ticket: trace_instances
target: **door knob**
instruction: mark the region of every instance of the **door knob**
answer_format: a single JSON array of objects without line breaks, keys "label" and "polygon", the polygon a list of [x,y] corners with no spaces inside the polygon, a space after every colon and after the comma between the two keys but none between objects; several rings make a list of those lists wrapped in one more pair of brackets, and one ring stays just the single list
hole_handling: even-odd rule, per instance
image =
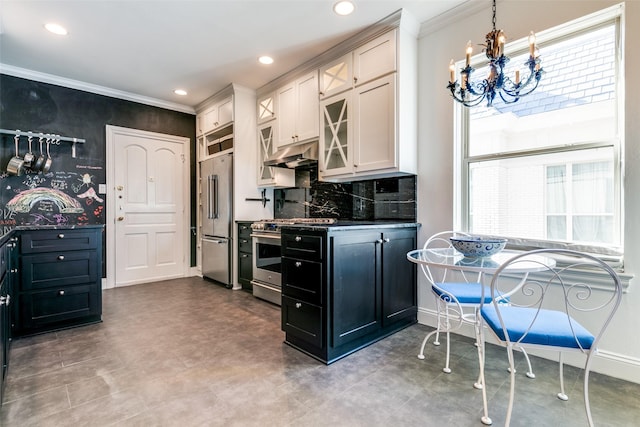
[{"label": "door knob", "polygon": [[124,220],[124,216],[121,216],[116,219],[119,221],[123,221]]}]

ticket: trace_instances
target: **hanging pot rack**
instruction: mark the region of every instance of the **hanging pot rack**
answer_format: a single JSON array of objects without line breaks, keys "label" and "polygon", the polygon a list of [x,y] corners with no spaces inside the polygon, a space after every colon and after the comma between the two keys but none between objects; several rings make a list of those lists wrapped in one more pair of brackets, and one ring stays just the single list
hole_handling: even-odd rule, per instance
[{"label": "hanging pot rack", "polygon": [[72,157],[76,159],[76,144],[83,144],[87,141],[85,139],[72,137],[66,137],[54,134],[40,132],[0,129],[0,134],[7,134],[17,136],[21,136],[39,138],[51,138],[57,141],[66,141],[72,143]]}]

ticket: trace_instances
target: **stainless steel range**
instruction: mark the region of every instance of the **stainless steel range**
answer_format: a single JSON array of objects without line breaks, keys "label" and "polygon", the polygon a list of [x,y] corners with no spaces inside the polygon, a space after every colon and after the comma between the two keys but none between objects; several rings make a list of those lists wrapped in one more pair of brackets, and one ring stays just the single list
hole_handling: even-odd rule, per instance
[{"label": "stainless steel range", "polygon": [[337,220],[333,218],[293,218],[291,219],[271,219],[254,222],[251,226],[252,231],[253,255],[253,295],[281,306],[281,227],[286,225],[305,224],[334,224]]}]

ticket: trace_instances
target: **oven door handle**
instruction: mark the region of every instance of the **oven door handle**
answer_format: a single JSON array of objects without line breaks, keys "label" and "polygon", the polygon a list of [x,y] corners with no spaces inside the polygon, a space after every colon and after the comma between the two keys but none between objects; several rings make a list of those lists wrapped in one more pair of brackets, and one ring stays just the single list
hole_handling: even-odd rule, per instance
[{"label": "oven door handle", "polygon": [[281,240],[281,235],[279,234],[270,235],[266,234],[250,234],[250,237],[255,238],[264,238],[276,240]]}]

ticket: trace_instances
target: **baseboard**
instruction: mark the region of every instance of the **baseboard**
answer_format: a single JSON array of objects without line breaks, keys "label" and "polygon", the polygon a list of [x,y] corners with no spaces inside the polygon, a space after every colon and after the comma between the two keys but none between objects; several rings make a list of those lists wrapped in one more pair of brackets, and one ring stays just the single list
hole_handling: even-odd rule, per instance
[{"label": "baseboard", "polygon": [[[640,359],[632,356],[609,351],[605,349],[600,349],[593,361],[591,371],[639,384],[640,384]],[[432,327],[436,327],[436,320],[437,312],[434,310],[420,307],[418,310],[418,323]],[[585,358],[581,355],[573,353],[566,353],[563,360],[566,364],[580,368],[584,368]],[[532,350],[527,350],[530,354],[550,360],[557,360],[557,352],[548,352]],[[473,338],[475,334],[472,326],[468,325],[464,325],[454,333]],[[486,339],[488,343],[496,344],[496,342],[490,334],[486,334]]]}]

